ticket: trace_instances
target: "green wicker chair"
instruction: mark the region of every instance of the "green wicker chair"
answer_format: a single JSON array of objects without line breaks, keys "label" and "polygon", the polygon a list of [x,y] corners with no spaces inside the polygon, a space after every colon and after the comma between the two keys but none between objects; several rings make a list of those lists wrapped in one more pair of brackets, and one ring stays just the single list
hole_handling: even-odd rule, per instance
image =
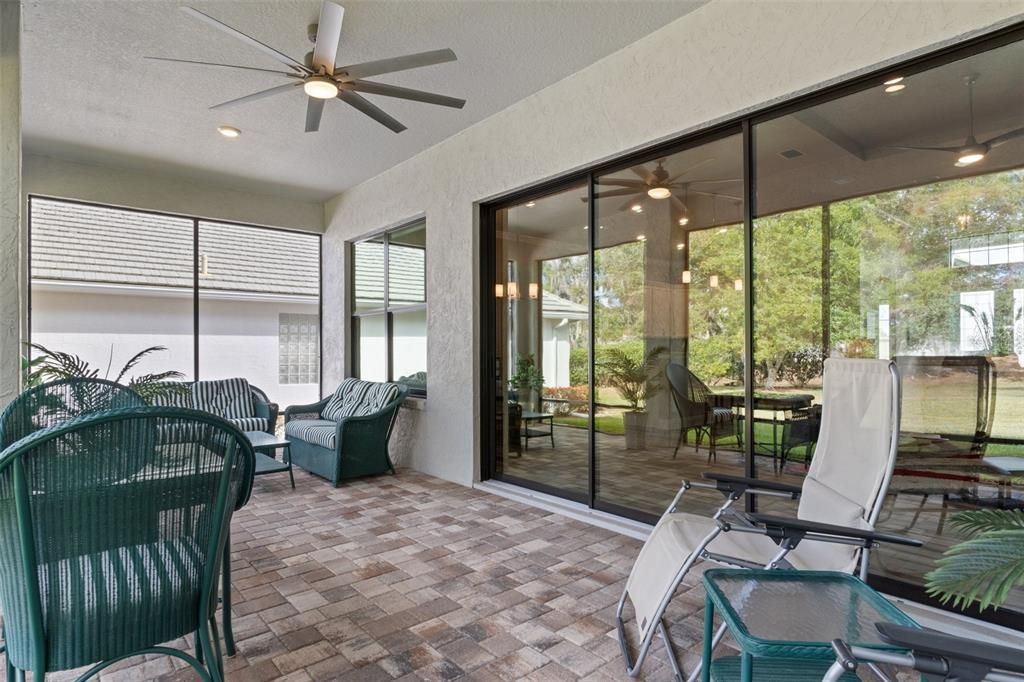
[{"label": "green wicker chair", "polygon": [[[147,653],[164,654],[184,659],[205,681],[223,679],[219,634],[214,618],[222,559],[232,512],[249,500],[255,460],[249,442],[235,426],[213,415],[183,408],[137,407],[93,413],[35,433],[0,451],[0,604],[5,620],[8,679],[23,679],[27,670],[39,681],[49,672],[92,666],[80,679],[87,679],[122,658]],[[159,645],[195,632],[199,652],[206,664],[186,652]],[[180,427],[194,437],[161,446],[160,432]]]},{"label": "green wicker chair", "polygon": [[363,381],[347,377],[333,395],[316,403],[288,407],[285,412],[285,432],[290,444],[291,462],[309,472],[327,479],[336,486],[343,480],[395,471],[388,452],[389,442],[400,406],[408,393],[408,389],[398,384]]},{"label": "green wicker chair", "polygon": [[27,390],[14,399],[0,415],[0,450],[36,431],[65,422],[76,417],[103,410],[145,406],[146,402],[141,396],[126,386],[107,380],[92,378],[72,378],[45,383]]}]

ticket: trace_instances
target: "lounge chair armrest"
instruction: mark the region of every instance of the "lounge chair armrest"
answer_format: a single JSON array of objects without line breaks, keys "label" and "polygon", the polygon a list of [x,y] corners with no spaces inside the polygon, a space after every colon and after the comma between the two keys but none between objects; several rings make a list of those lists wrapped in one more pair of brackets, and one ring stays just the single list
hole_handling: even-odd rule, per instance
[{"label": "lounge chair armrest", "polygon": [[1018,673],[1024,673],[1024,662],[1019,649],[956,636],[926,628],[916,628],[883,622],[874,624],[884,642],[909,649],[913,654],[916,669],[922,672],[937,674],[938,670],[923,670],[917,667],[918,662],[925,663],[943,659],[949,663],[950,672],[955,673],[958,667],[990,666],[991,668]]},{"label": "lounge chair armrest", "polygon": [[920,548],[924,544],[916,539],[903,536],[866,529],[814,522],[793,517],[787,517],[758,513],[746,514],[747,519],[765,529],[766,534],[777,543],[785,541],[797,543],[808,536],[814,540],[873,547],[879,544],[893,544]]},{"label": "lounge chair armrest", "polygon": [[798,499],[802,491],[801,487],[777,482],[712,472],[703,472],[703,478],[714,482],[717,489],[724,493],[738,495],[749,493],[753,494],[764,493],[780,493],[793,499]]},{"label": "lounge chair armrest", "polygon": [[290,406],[285,409],[285,423],[297,415],[304,414],[316,414],[318,417],[331,398],[327,397],[315,403],[303,405],[294,405]]}]

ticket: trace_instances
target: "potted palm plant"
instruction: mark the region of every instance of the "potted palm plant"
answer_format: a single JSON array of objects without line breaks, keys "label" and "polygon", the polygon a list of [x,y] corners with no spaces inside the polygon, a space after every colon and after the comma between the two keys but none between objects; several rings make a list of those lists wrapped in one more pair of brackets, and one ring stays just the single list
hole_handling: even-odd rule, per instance
[{"label": "potted palm plant", "polygon": [[612,347],[602,350],[598,364],[603,373],[604,381],[619,392],[620,396],[627,402],[628,408],[623,414],[623,421],[626,449],[645,449],[645,435],[647,420],[646,404],[649,399],[661,389],[662,364],[660,360],[666,349],[658,346],[645,355],[632,353],[623,348]]},{"label": "potted palm plant", "polygon": [[933,570],[926,576],[928,594],[939,599],[943,603],[951,602],[957,608],[963,609],[976,603],[981,610],[1002,605],[1007,600],[1012,589],[1024,584],[1024,511],[1017,509],[977,509],[957,513],[951,519],[951,525],[968,536],[967,540],[949,548]]},{"label": "potted palm plant", "polygon": [[509,380],[509,398],[514,402],[525,401],[529,406],[534,404],[533,396],[543,389],[544,379],[543,375],[537,366],[535,356],[531,354],[518,354],[515,369]]}]

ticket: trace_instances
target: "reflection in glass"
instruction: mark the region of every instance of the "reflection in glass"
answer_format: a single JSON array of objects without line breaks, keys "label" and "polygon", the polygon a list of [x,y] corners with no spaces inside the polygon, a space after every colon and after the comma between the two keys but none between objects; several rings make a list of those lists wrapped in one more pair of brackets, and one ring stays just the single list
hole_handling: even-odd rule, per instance
[{"label": "reflection in glass", "polygon": [[[681,478],[698,478],[709,466],[744,474],[744,464],[737,430],[742,409],[743,308],[742,147],[738,134],[602,176],[595,181],[597,228],[594,256],[595,298],[594,302],[597,495],[599,502],[659,515],[675,495]],[[717,500],[699,495],[687,496],[688,507],[709,508]]]},{"label": "reflection in glass", "polygon": [[500,372],[496,424],[497,449],[496,468],[500,477],[547,489],[585,502],[589,496],[589,303],[590,282],[586,190],[582,186],[498,211],[496,272],[500,273],[493,292],[498,303],[496,347]]},{"label": "reflection in glass", "polygon": [[393,366],[392,373],[395,380],[412,388],[426,389],[427,352],[427,317],[425,309],[393,313]]},{"label": "reflection in glass", "polygon": [[422,221],[388,234],[388,290],[389,306],[398,306],[412,304],[421,304],[426,302],[425,287],[425,252],[426,226]]},{"label": "reflection in glass", "polygon": [[[949,523],[950,514],[963,509],[1024,507],[1020,473],[1024,470],[1024,350],[1024,137],[1008,138],[968,164],[956,152],[972,125],[979,140],[998,138],[1024,121],[1024,46],[1018,42],[904,78],[906,88],[894,95],[876,86],[755,126],[757,207],[754,234],[755,300],[755,377],[758,389],[791,396],[811,395],[816,406],[784,415],[769,425],[766,413],[758,430],[774,437],[773,468],[760,456],[758,474],[801,477],[814,453],[815,410],[819,408],[821,359],[826,355],[892,359],[901,371],[903,387],[901,445],[881,528],[922,539],[922,549],[881,549],[871,561],[874,574],[918,585],[944,550],[964,538]],[[1012,593],[1009,608],[1024,608],[1024,590]],[[954,152],[930,150],[925,147],[952,147]]]}]

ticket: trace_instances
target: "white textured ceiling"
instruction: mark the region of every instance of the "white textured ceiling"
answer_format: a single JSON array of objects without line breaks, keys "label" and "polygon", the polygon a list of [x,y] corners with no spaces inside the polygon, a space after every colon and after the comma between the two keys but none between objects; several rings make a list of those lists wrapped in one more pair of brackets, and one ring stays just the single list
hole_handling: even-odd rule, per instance
[{"label": "white textured ceiling", "polygon": [[[340,102],[329,101],[319,133],[303,133],[305,99],[298,91],[220,111],[207,110],[213,104],[278,84],[284,79],[271,75],[156,62],[141,59],[148,55],[277,68],[276,61],[179,11],[186,0],[27,0],[24,13],[23,123],[26,151],[61,158],[170,172],[244,189],[288,192],[297,198],[321,200],[363,181],[642,37],[703,4],[707,0],[436,0],[344,0],[346,10],[338,63],[348,64],[445,47],[455,50],[459,61],[375,78],[379,81],[466,98],[468,103],[462,111],[369,95],[370,99],[409,127],[397,135]],[[197,0],[187,3],[300,60],[311,48],[306,27],[318,17],[319,0]],[[244,134],[236,141],[223,140],[215,130],[221,123],[237,126]]]}]

